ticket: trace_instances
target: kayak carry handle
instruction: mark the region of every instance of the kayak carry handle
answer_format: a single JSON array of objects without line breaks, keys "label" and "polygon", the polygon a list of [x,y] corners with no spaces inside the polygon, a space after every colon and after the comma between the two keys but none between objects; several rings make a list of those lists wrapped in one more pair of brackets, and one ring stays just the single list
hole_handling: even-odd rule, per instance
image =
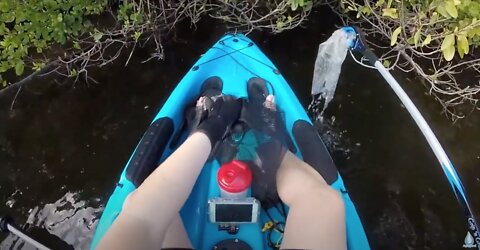
[{"label": "kayak carry handle", "polygon": [[455,195],[464,212],[464,214],[467,219],[468,231],[474,238],[478,249],[480,249],[480,229],[461,181],[452,163],[430,127],[415,105],[400,85],[387,69],[383,65],[375,54],[370,50],[366,44],[366,40],[363,31],[357,27],[348,26],[341,28],[348,33],[355,32],[355,39],[349,43],[350,49],[354,51],[359,52],[368,59],[370,64],[375,67],[397,95],[405,107],[412,117],[424,136],[439,162],[445,175],[446,176]]},{"label": "kayak carry handle", "polygon": [[12,217],[8,216],[3,216],[5,217],[0,217],[0,231],[6,233],[11,233],[15,235],[36,248],[40,250],[50,250],[50,249],[28,235],[27,234],[26,232],[19,228],[14,225],[14,222]]}]

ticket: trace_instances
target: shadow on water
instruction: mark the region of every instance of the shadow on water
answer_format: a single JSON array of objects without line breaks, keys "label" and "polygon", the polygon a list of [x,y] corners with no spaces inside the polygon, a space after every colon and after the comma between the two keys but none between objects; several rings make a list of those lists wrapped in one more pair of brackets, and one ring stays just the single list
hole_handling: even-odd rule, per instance
[{"label": "shadow on water", "polygon": [[[151,120],[175,85],[204,51],[223,34],[224,30],[204,21],[192,32],[188,26],[180,28],[165,43],[166,61],[141,63],[150,53],[149,48],[138,50],[126,68],[121,60],[112,65],[89,72],[100,84],[58,84],[46,80],[40,85],[48,87],[33,87],[21,92],[13,111],[9,110],[12,97],[0,100],[0,201],[0,214],[9,214],[30,231],[43,231],[35,235],[51,245],[56,241],[47,232],[57,236],[76,248],[87,248],[99,216],[128,157]],[[436,160],[415,125],[387,85],[376,72],[360,67],[347,58],[335,98],[327,113],[326,125],[318,124],[334,156],[364,223],[372,247],[379,249],[456,249],[461,248],[466,231],[462,214]],[[323,41],[333,32],[335,20],[319,12],[312,14],[308,29],[300,29],[273,36],[266,33],[255,33],[250,35],[283,73],[306,108],[310,101],[310,87],[315,57],[319,43]],[[480,192],[480,183],[478,165],[480,161],[479,128],[480,117],[478,113],[453,125],[439,112],[440,108],[431,97],[424,94],[425,88],[413,80],[399,74],[399,80],[426,116],[456,166],[473,201],[474,208],[480,208],[480,200],[475,192]],[[30,249],[11,235],[0,244],[1,249]]]}]

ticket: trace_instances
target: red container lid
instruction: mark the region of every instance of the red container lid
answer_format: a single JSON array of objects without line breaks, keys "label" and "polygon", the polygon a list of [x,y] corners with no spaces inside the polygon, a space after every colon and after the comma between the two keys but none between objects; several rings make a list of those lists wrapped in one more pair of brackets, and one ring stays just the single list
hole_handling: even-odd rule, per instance
[{"label": "red container lid", "polygon": [[221,166],[218,172],[217,176],[217,180],[219,185],[222,190],[232,193],[238,193],[243,191],[247,189],[251,185],[252,179],[252,173],[250,169],[246,163],[236,160],[234,160]]}]

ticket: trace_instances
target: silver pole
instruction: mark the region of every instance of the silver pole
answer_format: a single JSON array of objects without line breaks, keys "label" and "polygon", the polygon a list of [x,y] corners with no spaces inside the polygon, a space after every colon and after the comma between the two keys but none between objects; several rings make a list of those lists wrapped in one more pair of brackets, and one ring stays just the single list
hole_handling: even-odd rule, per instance
[{"label": "silver pole", "polygon": [[380,61],[376,60],[374,64],[375,67],[385,79],[402,102],[407,110],[415,121],[432,149],[442,168],[457,198],[461,204],[467,217],[468,221],[469,230],[472,234],[479,249],[480,249],[480,234],[479,229],[466,195],[463,186],[453,165],[433,132],[421,114],[408,96],[398,83]]},{"label": "silver pole", "polygon": [[[398,83],[393,77],[387,69],[383,66],[381,62],[376,61],[374,65],[375,67],[386,80],[397,95],[413,118],[428,142],[434,153],[440,163],[444,168],[445,173],[455,182],[460,182],[459,178],[449,159],[441,145],[431,129],[421,114],[408,96]],[[462,192],[463,199],[466,195]]]}]

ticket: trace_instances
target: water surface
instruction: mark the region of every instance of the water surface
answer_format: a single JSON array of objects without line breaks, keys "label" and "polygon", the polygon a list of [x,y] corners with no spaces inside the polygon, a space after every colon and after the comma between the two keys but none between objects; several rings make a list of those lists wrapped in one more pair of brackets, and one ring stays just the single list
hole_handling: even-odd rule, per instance
[{"label": "water surface", "polygon": [[[199,24],[195,30],[182,26],[166,39],[166,60],[141,63],[152,52],[149,47],[136,52],[127,67],[123,66],[124,61],[95,70],[90,73],[100,84],[78,82],[73,86],[63,79],[48,79],[21,92],[11,112],[10,107],[13,96],[0,99],[0,214],[10,214],[22,225],[47,244],[58,244],[58,237],[77,249],[87,248],[102,209],[107,200],[124,165],[144,131],[175,85],[198,58],[205,51],[226,31],[208,21]],[[466,232],[463,215],[434,156],[416,126],[391,90],[376,72],[359,66],[347,57],[334,101],[326,113],[325,123],[317,125],[332,152],[363,222],[372,247],[378,249],[460,249]],[[413,75],[396,75],[433,128],[457,169],[477,211],[480,207],[480,172],[478,168],[480,161],[480,133],[478,112],[453,125],[441,112],[441,108]],[[308,29],[299,29],[273,36],[263,32],[255,32],[250,35],[279,68],[305,107],[310,103],[310,86],[317,47],[334,29],[334,19],[317,12],[312,14]],[[10,235],[0,243],[0,249],[32,249]]]}]

